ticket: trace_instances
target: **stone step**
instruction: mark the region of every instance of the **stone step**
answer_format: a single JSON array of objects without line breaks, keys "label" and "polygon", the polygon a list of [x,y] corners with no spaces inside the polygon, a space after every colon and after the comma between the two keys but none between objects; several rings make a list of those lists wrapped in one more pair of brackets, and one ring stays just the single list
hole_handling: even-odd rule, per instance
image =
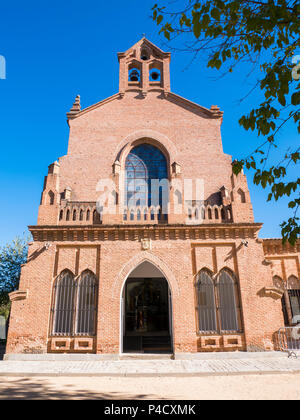
[{"label": "stone step", "polygon": [[119,356],[119,360],[169,360],[174,358],[174,355],[169,353],[127,353]]}]

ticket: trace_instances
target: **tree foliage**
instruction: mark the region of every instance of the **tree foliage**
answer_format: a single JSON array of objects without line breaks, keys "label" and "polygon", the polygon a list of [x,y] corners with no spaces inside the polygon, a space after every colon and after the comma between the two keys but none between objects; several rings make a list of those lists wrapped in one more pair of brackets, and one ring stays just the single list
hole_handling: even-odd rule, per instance
[{"label": "tree foliage", "polygon": [[19,284],[21,269],[22,264],[26,263],[28,246],[27,243],[29,238],[21,237],[16,237],[13,241],[0,249],[0,314],[8,315],[7,314],[9,302],[8,294],[18,288]]},{"label": "tree foliage", "polygon": [[254,183],[264,188],[269,188],[268,201],[272,199],[276,201],[285,196],[290,198],[288,206],[293,211],[292,216],[281,224],[283,240],[294,244],[300,232],[299,218],[297,214],[300,204],[300,178],[290,180],[288,170],[299,163],[300,155],[300,148],[289,149],[282,155],[278,164],[269,166],[270,149],[278,147],[278,132],[287,124],[293,123],[299,135],[300,131],[300,65],[296,55],[300,46],[300,0],[179,0],[173,4],[182,6],[181,10],[170,10],[170,5],[155,4],[153,8],[153,19],[160,27],[160,31],[168,41],[183,40],[184,49],[195,54],[207,53],[207,67],[228,72],[234,72],[238,65],[245,61],[253,63],[253,67],[260,69],[260,78],[252,89],[259,88],[263,94],[263,100],[239,120],[240,125],[246,130],[254,131],[263,138],[262,143],[248,156],[233,163],[233,172],[237,174],[245,167],[254,170]]}]

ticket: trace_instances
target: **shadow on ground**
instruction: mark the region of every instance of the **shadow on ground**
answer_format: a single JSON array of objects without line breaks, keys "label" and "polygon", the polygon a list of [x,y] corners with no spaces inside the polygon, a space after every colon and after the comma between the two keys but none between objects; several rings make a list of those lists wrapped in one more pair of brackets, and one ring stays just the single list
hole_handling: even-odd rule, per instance
[{"label": "shadow on ground", "polygon": [[72,379],[70,377],[70,384],[63,386],[64,390],[58,389],[54,389],[54,385],[50,383],[47,383],[47,379],[21,378],[11,378],[1,379],[0,377],[0,400],[19,400],[23,399],[30,400],[66,400],[70,399],[79,400],[124,400],[131,399],[129,400],[150,399],[163,399],[157,395],[131,394],[112,392],[107,393],[101,392],[95,392],[87,390],[71,389],[75,386],[71,383]]}]

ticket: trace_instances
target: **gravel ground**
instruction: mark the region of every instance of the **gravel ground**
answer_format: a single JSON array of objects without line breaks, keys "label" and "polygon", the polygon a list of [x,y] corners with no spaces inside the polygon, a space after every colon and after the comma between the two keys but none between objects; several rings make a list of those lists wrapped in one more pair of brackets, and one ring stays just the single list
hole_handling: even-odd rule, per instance
[{"label": "gravel ground", "polygon": [[291,374],[279,374],[216,376],[184,377],[150,377],[146,378],[140,377],[44,377],[0,377],[0,399],[105,399],[109,400],[120,399],[167,399],[176,400],[180,399],[189,400],[216,400],[220,399],[229,400],[287,400],[300,399],[300,372]]}]

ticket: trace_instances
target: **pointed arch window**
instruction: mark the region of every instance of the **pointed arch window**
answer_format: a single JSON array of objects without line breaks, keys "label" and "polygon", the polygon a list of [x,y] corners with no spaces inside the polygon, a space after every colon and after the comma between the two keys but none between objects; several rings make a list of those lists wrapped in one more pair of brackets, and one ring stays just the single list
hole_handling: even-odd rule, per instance
[{"label": "pointed arch window", "polygon": [[214,283],[212,277],[212,273],[205,269],[201,270],[198,276],[197,286],[198,320],[198,325],[199,331],[212,332],[217,332],[216,306],[215,297]]},{"label": "pointed arch window", "polygon": [[246,196],[244,192],[240,187],[237,192],[238,194],[239,199],[241,203],[246,203]]},{"label": "pointed arch window", "polygon": [[53,335],[71,335],[73,331],[73,325],[75,309],[75,300],[76,286],[73,273],[68,270],[64,270],[56,280],[54,285],[55,295],[55,301],[53,311]]},{"label": "pointed arch window", "polygon": [[159,149],[152,145],[148,144],[142,144],[133,148],[126,159],[125,166],[125,205],[131,208],[136,206],[149,207],[152,205],[162,207],[165,214],[167,212],[168,196],[168,187],[167,183],[168,177],[167,161],[165,156]]},{"label": "pointed arch window", "polygon": [[78,287],[77,306],[76,333],[82,335],[94,335],[95,333],[96,316],[97,300],[97,278],[91,271],[87,270],[88,271],[83,272],[79,279]]},{"label": "pointed arch window", "polygon": [[54,288],[52,314],[52,334],[56,336],[66,336],[81,335],[90,336],[95,335],[96,329],[97,295],[98,285],[97,277],[91,271],[87,270],[82,273],[79,279],[75,280],[74,274],[68,270],[63,270],[54,283]]},{"label": "pointed arch window", "polygon": [[217,287],[219,302],[220,331],[239,331],[238,310],[237,300],[236,285],[235,279],[233,276],[228,270],[224,269],[220,273],[218,277]]},{"label": "pointed arch window", "polygon": [[286,326],[299,324],[300,320],[300,282],[298,278],[294,275],[290,275],[287,280],[287,284],[286,291],[282,298],[282,307],[284,318],[285,324]]},{"label": "pointed arch window", "polygon": [[239,302],[238,284],[235,276],[230,270],[226,269],[221,270],[216,279],[213,276],[212,272],[207,269],[203,269],[199,272],[196,285],[197,291],[198,328],[199,333],[234,333],[242,331],[241,320],[241,316]]}]

